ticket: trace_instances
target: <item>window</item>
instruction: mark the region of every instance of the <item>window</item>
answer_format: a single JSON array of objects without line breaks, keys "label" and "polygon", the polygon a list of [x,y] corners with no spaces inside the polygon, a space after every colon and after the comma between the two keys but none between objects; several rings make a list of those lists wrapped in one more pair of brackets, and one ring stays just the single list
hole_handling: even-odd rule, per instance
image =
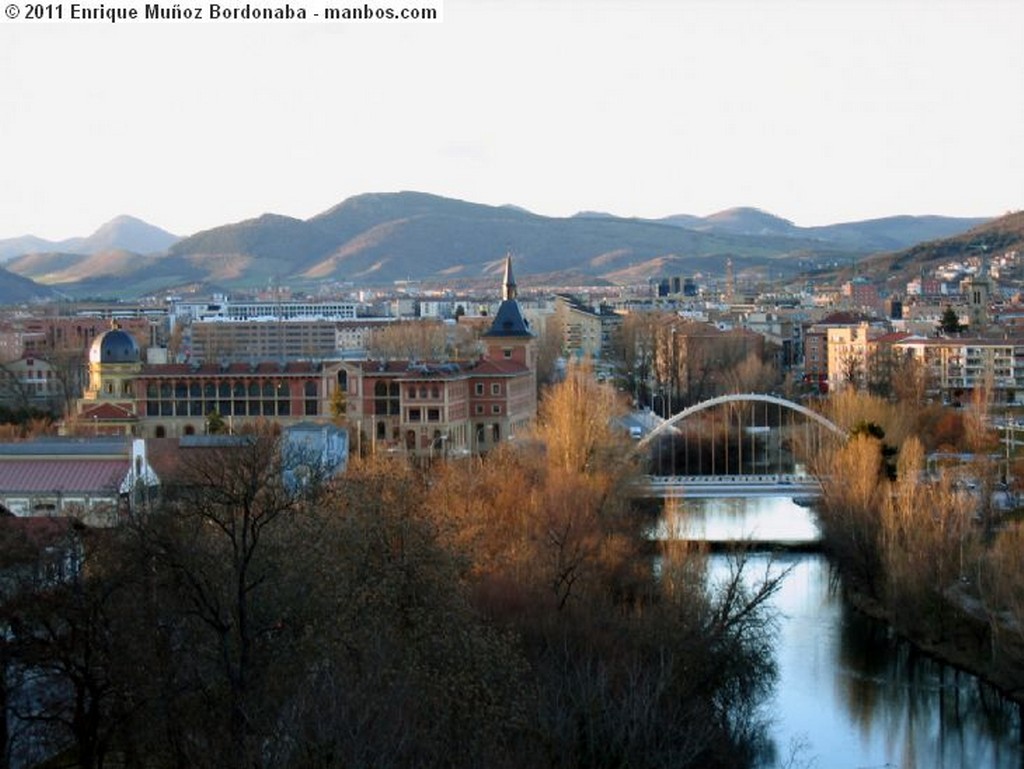
[{"label": "window", "polygon": [[491,413],[495,415],[499,415],[501,412],[501,408],[499,404],[492,404]]},{"label": "window", "polygon": [[483,383],[475,383],[475,394],[481,397],[484,393],[484,387]]},{"label": "window", "polygon": [[317,388],[315,382],[306,382],[304,387],[306,399],[305,411],[307,417],[315,417],[319,410],[319,399],[317,395]]},{"label": "window", "polygon": [[432,408],[427,410],[427,420],[431,422],[435,422],[440,421],[440,410],[436,408]]},{"label": "window", "polygon": [[408,391],[408,396],[411,400],[416,398],[416,388],[414,387],[410,387]]},{"label": "window", "polygon": [[475,413],[478,415],[482,415],[484,412],[484,408],[482,404],[476,404],[475,409]]},{"label": "window", "polygon": [[499,396],[501,393],[501,387],[499,383],[492,383],[491,388],[491,396]]},{"label": "window", "polygon": [[421,409],[417,408],[409,408],[409,422],[417,422],[421,421]]},{"label": "window", "polygon": [[502,352],[503,352],[503,357],[506,359],[511,359],[512,357],[512,349],[510,348],[504,348]]},{"label": "window", "polygon": [[500,424],[494,423],[492,426],[492,439],[494,443],[500,442]]}]

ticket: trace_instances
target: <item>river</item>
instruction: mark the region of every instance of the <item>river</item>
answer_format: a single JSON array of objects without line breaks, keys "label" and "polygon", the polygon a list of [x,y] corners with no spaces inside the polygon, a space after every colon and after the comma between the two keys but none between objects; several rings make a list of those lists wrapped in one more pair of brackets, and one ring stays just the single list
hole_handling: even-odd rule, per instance
[{"label": "river", "polygon": [[[777,657],[779,680],[767,708],[771,746],[762,763],[763,769],[882,769],[995,769],[1024,767],[1021,732],[1020,708],[972,676],[936,662],[895,637],[885,624],[867,618],[846,604],[832,582],[827,558],[813,553],[778,556],[777,568],[790,569],[773,601],[780,617]],[[657,535],[692,539],[802,542],[817,540],[818,531],[813,512],[785,497],[752,497],[733,499],[687,500],[664,518]],[[711,569],[726,569],[725,556],[714,556]]]}]

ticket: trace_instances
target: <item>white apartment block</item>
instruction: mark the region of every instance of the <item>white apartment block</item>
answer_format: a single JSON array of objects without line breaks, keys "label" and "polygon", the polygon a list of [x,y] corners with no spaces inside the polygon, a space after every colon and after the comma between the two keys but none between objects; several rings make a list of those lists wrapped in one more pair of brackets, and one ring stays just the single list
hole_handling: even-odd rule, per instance
[{"label": "white apartment block", "polygon": [[995,402],[1009,404],[1024,404],[1024,338],[988,339],[971,338],[957,339],[912,337],[894,344],[894,348],[905,350],[927,366],[931,380],[931,389],[948,402],[963,402],[976,390],[983,388],[991,392]]},{"label": "white apartment block", "polygon": [[172,329],[178,322],[211,321],[246,321],[267,319],[278,320],[330,320],[334,321],[354,319],[357,315],[357,304],[352,302],[238,301],[216,295],[212,300],[203,302],[176,302],[173,306],[170,317]]}]

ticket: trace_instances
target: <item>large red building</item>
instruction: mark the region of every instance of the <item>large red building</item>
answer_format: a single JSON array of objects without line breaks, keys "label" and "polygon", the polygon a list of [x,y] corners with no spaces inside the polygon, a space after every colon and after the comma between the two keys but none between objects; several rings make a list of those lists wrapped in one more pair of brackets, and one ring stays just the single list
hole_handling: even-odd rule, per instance
[{"label": "large red building", "polygon": [[216,411],[233,430],[250,420],[269,419],[286,424],[304,421],[332,421],[340,404],[346,421],[353,429],[356,450],[377,449],[422,456],[441,453],[454,456],[484,451],[522,431],[536,414],[536,371],[534,338],[517,302],[510,258],[506,260],[502,302],[489,329],[482,336],[486,352],[479,360],[451,362],[378,361],[272,362],[198,365],[180,364],[142,364],[136,340],[128,333],[115,328],[95,338],[89,351],[89,385],[78,405],[71,429],[85,434],[126,434],[144,437],[172,437],[205,433],[208,415]]},{"label": "large red building", "polygon": [[466,362],[359,361],[337,364],[336,386],[344,393],[346,416],[355,429],[357,446],[367,440],[376,449],[421,455],[442,454],[450,456],[481,453],[517,435],[535,418],[537,385],[534,337],[518,305],[510,258],[506,259],[502,302],[488,330],[481,336],[486,348],[482,359]]}]

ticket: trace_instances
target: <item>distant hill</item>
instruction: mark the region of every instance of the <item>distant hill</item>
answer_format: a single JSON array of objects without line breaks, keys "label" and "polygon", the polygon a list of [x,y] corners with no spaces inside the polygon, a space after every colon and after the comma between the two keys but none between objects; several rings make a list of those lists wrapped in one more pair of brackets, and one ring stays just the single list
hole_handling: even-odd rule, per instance
[{"label": "distant hill", "polygon": [[705,228],[712,231],[726,231],[739,234],[754,235],[771,235],[789,237],[800,237],[800,230],[790,221],[756,208],[741,207],[729,209],[716,213],[704,218]]},{"label": "distant hill", "polygon": [[33,301],[53,299],[59,295],[54,289],[37,283],[0,267],[0,304],[7,305],[13,305],[33,302]]},{"label": "distant hill", "polygon": [[666,217],[657,221],[705,232],[726,232],[756,236],[772,236],[817,241],[839,249],[847,249],[863,253],[902,249],[925,240],[950,236],[986,222],[986,218],[928,216],[898,216],[813,227],[800,227],[787,220],[756,208],[743,207],[729,209],[704,217],[682,214]]},{"label": "distant hill", "polygon": [[161,253],[179,239],[176,235],[131,216],[121,215],[104,224],[88,237],[73,238],[62,241],[50,241],[32,236],[0,240],[0,262],[29,254],[56,253],[90,255],[106,251],[120,250],[141,254]]},{"label": "distant hill", "polygon": [[1024,211],[1018,211],[986,222],[954,236],[926,241],[896,252],[877,254],[863,261],[859,269],[886,276],[896,282],[903,282],[943,263],[953,261],[962,261],[982,255],[994,257],[1008,250],[1024,251]]},{"label": "distant hill", "polygon": [[705,218],[682,214],[661,220],[626,218],[590,211],[566,218],[544,217],[512,205],[490,206],[418,192],[359,194],[307,220],[273,214],[205,230],[172,243],[164,252],[142,259],[123,247],[107,248],[73,259],[66,252],[20,258],[9,263],[12,270],[76,295],[125,295],[200,286],[205,290],[227,290],[284,281],[294,288],[312,288],[325,281],[383,285],[404,278],[463,284],[498,277],[506,251],[515,252],[517,276],[523,284],[559,283],[571,275],[593,283],[637,281],[666,274],[723,273],[725,261],[730,258],[738,275],[748,270],[787,276],[816,260],[849,262],[881,249],[875,243],[911,245],[922,232],[937,238],[952,228],[966,229],[980,221],[924,217],[906,217],[803,229],[784,219],[753,208],[730,209]]}]

